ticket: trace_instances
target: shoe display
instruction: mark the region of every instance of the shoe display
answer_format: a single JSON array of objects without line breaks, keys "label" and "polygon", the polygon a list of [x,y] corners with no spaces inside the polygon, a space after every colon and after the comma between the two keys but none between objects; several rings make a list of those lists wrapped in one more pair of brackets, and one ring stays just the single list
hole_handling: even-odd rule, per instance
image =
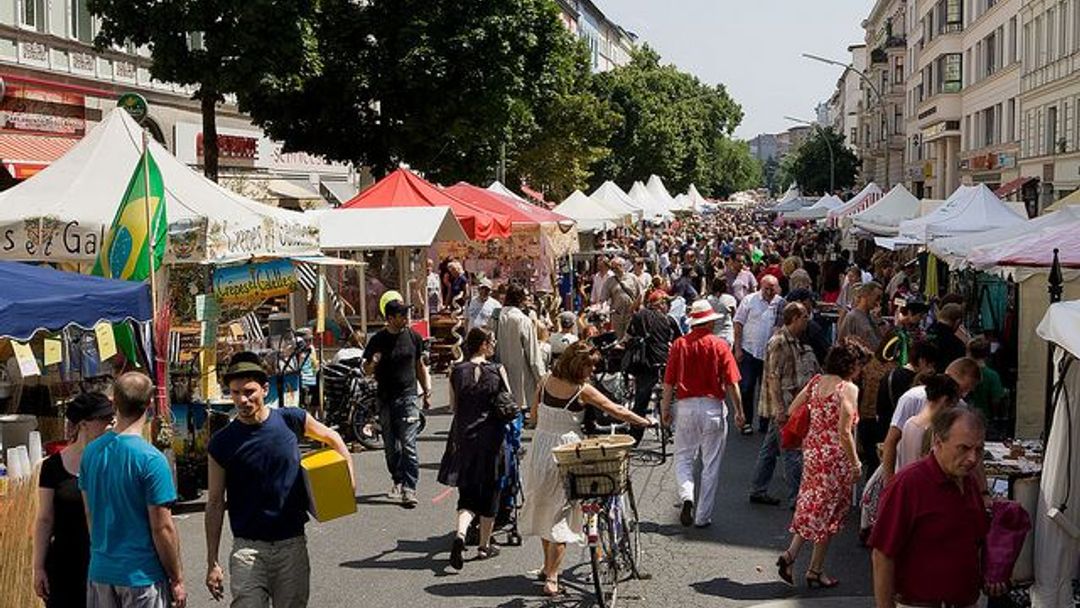
[{"label": "shoe display", "polygon": [[680,516],[680,522],[685,527],[692,526],[694,517],[693,508],[693,501],[689,500],[685,500],[682,506]]}]

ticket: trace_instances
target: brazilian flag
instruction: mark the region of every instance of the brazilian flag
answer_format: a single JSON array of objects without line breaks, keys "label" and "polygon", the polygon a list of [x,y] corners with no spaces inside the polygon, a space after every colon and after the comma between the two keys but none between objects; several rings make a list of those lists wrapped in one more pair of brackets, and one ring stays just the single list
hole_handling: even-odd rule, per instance
[{"label": "brazilian flag", "polygon": [[[161,266],[167,242],[167,224],[164,185],[160,171],[150,152],[146,149],[135,168],[110,229],[104,239],[92,272],[94,275],[125,280],[144,281],[150,277],[152,262],[155,269]],[[131,362],[138,362],[134,337],[130,327],[125,323],[113,325],[117,346]],[[147,224],[147,198],[149,202],[150,227]],[[153,252],[150,251],[151,233],[153,237]]]}]

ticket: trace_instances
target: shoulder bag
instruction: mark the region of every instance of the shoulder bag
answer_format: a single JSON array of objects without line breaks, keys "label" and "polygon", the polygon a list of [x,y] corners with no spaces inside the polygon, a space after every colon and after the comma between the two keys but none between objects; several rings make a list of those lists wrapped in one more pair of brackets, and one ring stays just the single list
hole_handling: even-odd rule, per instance
[{"label": "shoulder bag", "polygon": [[495,364],[499,375],[499,387],[493,399],[493,410],[497,418],[505,422],[509,422],[515,420],[518,416],[521,410],[520,406],[515,399],[509,388],[509,385],[504,366]]},{"label": "shoulder bag", "polygon": [[639,316],[635,316],[631,323],[632,327],[635,321],[639,323],[643,335],[639,336],[633,336],[627,341],[627,345],[620,364],[621,372],[633,375],[641,373],[650,369],[650,366],[647,343],[648,335],[647,327],[643,319]]},{"label": "shoulder bag", "polygon": [[810,392],[800,405],[793,410],[784,426],[782,427],[780,440],[782,449],[789,450],[801,449],[802,444],[809,431],[810,419],[809,403],[820,376],[818,375],[813,377],[808,384]]}]

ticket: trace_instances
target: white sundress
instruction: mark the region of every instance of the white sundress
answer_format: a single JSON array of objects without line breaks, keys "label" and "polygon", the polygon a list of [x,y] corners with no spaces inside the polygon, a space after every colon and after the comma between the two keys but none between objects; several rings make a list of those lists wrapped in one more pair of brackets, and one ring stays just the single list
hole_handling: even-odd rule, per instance
[{"label": "white sundress", "polygon": [[577,402],[584,387],[580,388],[562,408],[544,404],[546,393],[542,386],[537,424],[524,468],[524,503],[521,511],[519,524],[521,532],[524,536],[537,536],[550,542],[577,544],[584,544],[583,521],[578,502],[567,500],[564,486],[552,450],[558,446],[581,441],[585,410],[574,412],[567,409]]}]

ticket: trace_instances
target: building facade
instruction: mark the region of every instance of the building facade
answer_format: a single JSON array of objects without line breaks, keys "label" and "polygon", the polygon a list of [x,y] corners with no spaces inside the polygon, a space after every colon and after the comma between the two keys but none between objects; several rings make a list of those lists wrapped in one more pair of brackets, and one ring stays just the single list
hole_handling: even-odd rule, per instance
[{"label": "building facade", "polygon": [[859,147],[862,164],[862,179],[866,182],[874,181],[885,189],[901,182],[904,174],[905,91],[907,56],[907,30],[905,17],[908,4],[907,0],[877,0],[869,16],[863,23],[865,34],[865,51],[867,59],[866,77],[870,82],[863,82],[860,111],[860,130]]},{"label": "building facade", "polygon": [[1031,202],[1043,209],[1054,201],[1080,188],[1080,0],[1024,0],[1020,9],[1020,27],[1022,32],[1020,82],[1020,174],[1029,181],[1025,185],[1031,193]]},{"label": "building facade", "polygon": [[[845,70],[838,80],[834,92],[829,101],[829,124],[835,132],[844,136],[845,145],[857,155],[859,155],[860,113],[860,105],[862,94],[862,84],[858,75],[850,70]],[[867,56],[865,44],[856,44],[848,47],[850,65],[860,72],[865,72]]]},{"label": "building facade", "polygon": [[[67,151],[110,111],[116,107],[120,94],[136,92],[147,100],[148,112],[143,124],[160,143],[191,166],[201,166],[202,132],[199,102],[191,99],[192,88],[153,80],[150,76],[150,59],[147,49],[115,48],[98,52],[92,44],[99,23],[88,12],[87,0],[0,0],[0,152],[0,181],[5,188],[34,174]],[[346,185],[352,175],[349,167],[302,153],[284,154],[280,143],[271,141],[230,103],[219,105],[218,117],[222,183],[242,184],[251,197],[278,204],[301,196],[315,200],[326,194],[321,184]]]},{"label": "building facade", "polygon": [[561,18],[567,29],[584,41],[590,51],[593,72],[603,72],[629,63],[638,37],[610,20],[592,0],[557,0],[561,13]]}]

